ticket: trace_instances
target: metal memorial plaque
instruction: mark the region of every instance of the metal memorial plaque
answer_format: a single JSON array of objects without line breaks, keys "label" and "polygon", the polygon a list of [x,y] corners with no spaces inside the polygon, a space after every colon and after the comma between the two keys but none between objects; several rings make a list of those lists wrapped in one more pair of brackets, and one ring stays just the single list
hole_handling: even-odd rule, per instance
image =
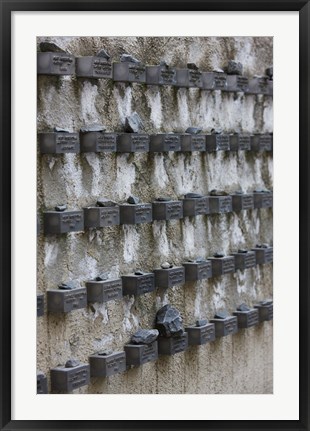
[{"label": "metal memorial plaque", "polygon": [[141,295],[155,290],[155,284],[154,279],[155,281],[154,273],[146,273],[139,275],[133,274],[122,276],[123,295]]},{"label": "metal memorial plaque", "polygon": [[114,300],[120,299],[123,297],[123,293],[122,280],[120,279],[114,279],[110,280],[105,280],[101,281],[91,280],[86,282],[87,296],[87,301],[92,303],[97,302],[108,302]]},{"label": "metal memorial plaque", "polygon": [[47,394],[48,392],[47,377],[41,372],[37,372],[37,394]]},{"label": "metal memorial plaque", "polygon": [[232,197],[232,209],[234,212],[238,212],[244,210],[249,210],[254,208],[254,199],[253,194],[249,194],[245,193],[240,194],[236,193],[231,195]]},{"label": "metal memorial plaque", "polygon": [[166,269],[156,269],[154,270],[155,278],[155,285],[156,287],[165,288],[170,288],[176,285],[180,284],[184,284],[185,280],[185,269],[182,265],[182,267],[174,267]]},{"label": "metal memorial plaque", "polygon": [[215,340],[215,325],[212,323],[207,323],[206,325],[200,326],[194,326],[186,327],[185,330],[187,332],[188,336],[188,343],[190,346],[193,345],[201,345],[206,344]]},{"label": "metal memorial plaque", "polygon": [[158,345],[157,340],[147,345],[145,344],[128,344],[124,346],[124,348],[126,355],[126,364],[129,366],[137,366],[142,365],[148,362],[155,361],[158,359]]},{"label": "metal memorial plaque", "polygon": [[38,133],[39,145],[41,154],[56,154],[77,153],[80,151],[80,147],[79,134],[77,133],[72,133],[50,132]]},{"label": "metal memorial plaque", "polygon": [[116,152],[117,146],[117,138],[118,134],[114,133],[96,132],[89,132],[85,133],[80,133],[80,152]]},{"label": "metal memorial plaque", "polygon": [[93,78],[113,78],[112,69],[112,64],[102,57],[92,56],[87,56],[81,57],[76,58],[76,77]]},{"label": "metal memorial plaque", "polygon": [[202,75],[202,88],[208,90],[221,90],[225,91],[227,88],[227,76],[225,73],[217,72],[203,72]]},{"label": "metal memorial plaque", "polygon": [[230,150],[230,146],[229,144],[230,140],[230,136],[229,135],[221,134],[213,134],[211,135],[206,135],[206,151],[209,152],[224,151],[228,151]]},{"label": "metal memorial plaque", "polygon": [[259,303],[254,305],[254,309],[258,309],[259,315],[259,320],[260,322],[273,320],[273,305],[272,301],[262,301]]},{"label": "metal memorial plaque", "polygon": [[183,69],[176,69],[176,84],[174,84],[178,87],[185,88],[189,88],[189,75],[187,67],[186,69],[182,68]]},{"label": "metal memorial plaque", "polygon": [[247,77],[242,76],[238,75],[227,75],[227,86],[226,90],[228,91],[239,92],[247,92],[248,90],[249,85],[249,81]]},{"label": "metal memorial plaque", "polygon": [[254,251],[248,251],[244,252],[240,252],[231,254],[234,256],[235,260],[235,269],[244,271],[243,270],[257,266],[256,265],[256,256]]},{"label": "metal memorial plaque", "polygon": [[261,77],[255,77],[250,79],[249,82],[248,91],[246,91],[250,94],[260,94],[269,95],[269,80],[267,76],[263,76]]},{"label": "metal memorial plaque", "polygon": [[257,265],[268,264],[273,262],[273,247],[270,246],[266,247],[256,247],[251,249],[255,252],[256,258],[256,263]]},{"label": "metal memorial plaque", "polygon": [[237,317],[238,321],[238,327],[239,329],[248,328],[256,325],[259,324],[259,310],[254,308],[247,311],[236,311],[232,314]]},{"label": "metal memorial plaque", "polygon": [[202,81],[202,72],[201,72],[198,70],[188,69],[188,81],[189,87],[202,88],[203,84]]},{"label": "metal memorial plaque", "polygon": [[251,150],[254,151],[272,151],[272,141],[273,136],[270,134],[256,134],[251,136]]},{"label": "metal memorial plaque", "polygon": [[57,367],[50,370],[51,384],[52,391],[59,392],[71,392],[76,389],[89,384],[90,382],[90,366],[87,364],[82,364],[75,367],[70,368],[62,367]]},{"label": "metal memorial plaque", "polygon": [[210,319],[210,322],[215,324],[215,334],[216,338],[221,337],[228,336],[226,335],[234,334],[238,332],[238,321],[236,316],[230,316],[224,319]]},{"label": "metal memorial plaque", "polygon": [[161,355],[173,355],[182,352],[186,351],[188,347],[188,333],[184,331],[183,335],[176,337],[170,337],[168,338],[160,336],[158,338],[158,353]]},{"label": "metal memorial plaque", "polygon": [[120,212],[119,207],[117,204],[116,206],[106,207],[97,207],[99,206],[88,207],[83,209],[84,213],[84,222],[85,228],[99,228],[116,225],[120,225]]},{"label": "metal memorial plaque", "polygon": [[168,67],[164,65],[159,65],[155,66],[147,66],[146,69],[146,84],[159,85],[176,85],[177,80],[176,79],[176,69],[171,67]]},{"label": "metal memorial plaque", "polygon": [[122,133],[118,134],[117,141],[117,152],[125,153],[132,152],[149,152],[149,144],[150,140],[149,135],[145,134],[135,133]]},{"label": "metal memorial plaque", "polygon": [[183,265],[185,269],[185,280],[186,282],[191,281],[195,281],[205,279],[212,277],[212,266],[210,260],[205,260],[207,261],[191,262],[187,262],[183,263]]},{"label": "metal memorial plaque", "polygon": [[87,305],[87,293],[86,288],[83,287],[70,290],[55,289],[51,290],[47,290],[47,310],[50,312],[60,312],[65,313],[70,312],[77,309],[85,308]]},{"label": "metal memorial plaque", "polygon": [[229,139],[230,151],[246,151],[251,149],[251,139],[250,135],[242,134],[238,134],[237,133],[229,135]]},{"label": "metal memorial plaque", "polygon": [[84,231],[84,220],[83,211],[73,211],[67,210],[69,211],[58,212],[60,211],[50,211],[44,212],[44,234],[59,234],[71,232]]},{"label": "metal memorial plaque", "polygon": [[59,52],[37,52],[37,73],[45,75],[59,75],[57,76],[66,75],[73,75],[75,72],[75,57],[70,54]]},{"label": "metal memorial plaque", "polygon": [[42,293],[37,293],[37,317],[40,317],[44,315],[44,294]]},{"label": "metal memorial plaque", "polygon": [[272,208],[273,206],[273,193],[268,191],[254,191],[253,195],[254,199],[254,208],[258,209],[265,208]]},{"label": "metal memorial plaque", "polygon": [[230,196],[209,196],[209,204],[210,214],[221,213],[225,213],[232,212],[232,197]]},{"label": "metal memorial plaque", "polygon": [[90,373],[90,377],[108,377],[126,371],[126,352],[112,352],[114,353],[106,354],[96,353],[90,356],[89,355]]},{"label": "metal memorial plaque", "polygon": [[207,259],[210,260],[212,264],[212,276],[214,277],[223,275],[228,273],[232,273],[235,272],[235,260],[234,256],[226,256],[222,257],[211,257]]},{"label": "metal memorial plaque", "polygon": [[177,151],[181,151],[181,135],[179,134],[172,133],[168,133],[166,134],[161,134],[151,135],[150,138],[150,146],[149,151],[152,152],[162,152]]},{"label": "metal memorial plaque", "polygon": [[200,198],[184,198],[183,201],[183,216],[185,217],[189,217],[207,214],[209,214],[209,198],[208,196],[204,196]]},{"label": "metal memorial plaque", "polygon": [[184,152],[192,152],[197,151],[202,152],[206,151],[206,135],[200,134],[187,134],[187,133],[181,135],[181,151]]},{"label": "metal memorial plaque", "polygon": [[124,204],[120,205],[120,224],[132,224],[147,223],[152,222],[152,204],[144,203],[146,204],[138,204],[134,205],[128,204]]},{"label": "metal memorial plaque", "polygon": [[113,63],[113,80],[117,82],[129,82],[146,83],[146,69],[145,65],[136,63],[128,62],[121,62],[119,63]]},{"label": "metal memorial plaque", "polygon": [[152,204],[153,220],[161,220],[182,219],[183,217],[183,205],[182,201],[154,201]]}]

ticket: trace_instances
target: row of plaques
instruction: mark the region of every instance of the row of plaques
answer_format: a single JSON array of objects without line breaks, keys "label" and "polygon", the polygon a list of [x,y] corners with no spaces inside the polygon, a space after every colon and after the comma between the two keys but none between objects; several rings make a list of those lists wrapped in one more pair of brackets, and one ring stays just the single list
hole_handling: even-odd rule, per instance
[{"label": "row of plaques", "polygon": [[[246,311],[236,311],[231,315],[223,319],[215,318],[205,322],[202,326],[190,326],[186,327],[182,335],[175,337],[167,337],[159,336],[156,341],[149,344],[128,344],[124,346],[124,351],[110,352],[101,352],[90,355],[88,364],[77,364],[76,366],[68,368],[64,366],[57,367],[50,370],[51,386],[52,392],[71,392],[78,388],[90,384],[90,377],[103,378],[109,377],[116,374],[124,372],[131,367],[140,366],[146,363],[156,361],[159,355],[174,355],[186,351],[189,347],[194,346],[204,345],[216,339],[237,333],[239,329],[249,328],[257,325],[265,321],[271,321],[273,318],[273,305],[272,301],[262,301]],[[43,394],[48,392],[47,377],[42,373],[37,373],[37,394]]]},{"label": "row of plaques", "polygon": [[90,131],[88,132],[73,133],[63,132],[42,132],[38,134],[39,147],[41,154],[60,154],[86,152],[116,152],[120,153],[145,152],[205,152],[230,151],[234,152],[239,151],[251,151],[260,152],[273,150],[273,134],[225,134],[221,133],[215,134],[164,133],[150,135],[143,133],[111,133],[100,131]]},{"label": "row of plaques", "polygon": [[[273,246],[257,246],[250,250],[239,250],[231,255],[215,257],[184,262],[181,266],[173,266],[166,268],[159,268],[151,272],[138,271],[132,274],[125,275],[118,279],[98,279],[90,280],[85,283],[86,287],[79,287],[72,289],[55,289],[47,290],[47,310],[50,312],[56,312],[66,313],[78,309],[85,308],[88,302],[92,303],[99,302],[106,302],[120,299],[124,296],[129,295],[141,295],[154,291],[156,287],[165,289],[188,282],[192,282],[233,273],[239,270],[243,271],[258,265],[271,264],[273,261]],[[44,313],[44,295],[41,293],[37,295],[37,316],[42,316]]]},{"label": "row of plaques", "polygon": [[151,203],[142,203],[132,204],[126,203],[109,206],[91,206],[87,207],[82,210],[47,211],[43,212],[44,234],[49,235],[62,234],[83,231],[90,228],[102,228],[117,225],[132,225],[144,223],[150,223],[154,221],[166,221],[203,215],[222,214],[247,210],[272,208],[273,204],[273,193],[269,191],[259,191],[251,193],[238,193],[229,195],[215,196],[208,195],[199,197],[189,198],[186,197],[179,200],[155,201]]},{"label": "row of plaques", "polygon": [[136,83],[151,85],[166,85],[184,88],[198,88],[204,90],[218,90],[234,92],[242,92],[246,94],[261,94],[273,96],[273,81],[267,76],[249,78],[239,75],[228,75],[221,71],[204,72],[196,68],[180,68],[170,67],[165,64],[152,66],[146,66],[141,63],[125,62],[114,62],[112,63],[101,57],[92,56],[78,57],[76,58],[70,54],[57,52],[39,52],[37,55],[37,73],[45,75],[54,75],[58,76],[75,74],[77,77],[84,78],[98,79],[102,78],[111,79],[115,82]]}]

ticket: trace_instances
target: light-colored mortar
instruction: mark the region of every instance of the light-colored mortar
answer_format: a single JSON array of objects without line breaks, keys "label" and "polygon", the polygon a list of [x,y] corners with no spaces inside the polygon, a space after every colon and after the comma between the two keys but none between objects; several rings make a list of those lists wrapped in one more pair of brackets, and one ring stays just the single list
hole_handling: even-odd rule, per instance
[{"label": "light-colored mortar", "polygon": [[[104,154],[70,154],[59,156],[38,156],[38,212],[66,202],[69,208],[82,208],[96,202],[97,197],[105,196],[122,202],[130,194],[138,195],[146,203],[161,195],[169,195],[178,198],[186,192],[193,191],[207,194],[213,188],[233,191],[240,188],[247,192],[259,187],[273,188],[273,175],[271,154],[240,153],[210,154],[142,154],[126,155]],[[44,292],[69,279],[79,280],[81,284],[105,271],[115,278],[138,269],[152,270],[167,260],[179,265],[185,258],[199,256],[207,257],[218,251],[231,252],[239,247],[250,248],[258,242],[272,243],[272,210],[264,209],[229,215],[201,216],[189,219],[132,226],[119,226],[66,235],[38,238],[38,290]],[[142,118],[147,133],[183,131],[189,126],[202,126],[204,133],[219,127],[227,132],[273,132],[272,98],[164,87],[119,84],[106,80],[91,80],[72,77],[56,77],[38,76],[38,131],[45,131],[57,126],[77,131],[86,123],[101,122],[111,131],[122,131],[126,116],[136,110]],[[46,314],[37,321],[37,368],[49,375],[49,369],[63,363],[72,356],[86,363],[89,355],[103,348],[121,350],[138,327],[153,328],[156,311],[164,304],[170,303],[179,309],[186,325],[194,323],[197,318],[213,317],[215,309],[226,307],[231,313],[241,301],[251,305],[258,300],[272,297],[272,264],[217,278],[174,287],[164,292],[160,290],[138,297],[125,297],[121,300],[91,306],[63,315]],[[272,393],[272,322],[266,322],[255,327],[170,357],[160,357],[156,363],[150,363],[106,379],[92,379],[89,386],[78,389],[76,393]],[[122,53],[129,52],[147,64],[157,64],[163,59],[176,66],[185,66],[187,62],[195,62],[203,71],[224,66],[231,57],[243,62],[245,75],[263,74],[266,67],[272,64],[272,38],[266,38],[68,38],[48,38],[76,56],[93,55],[101,48],[105,48],[116,62]]]}]

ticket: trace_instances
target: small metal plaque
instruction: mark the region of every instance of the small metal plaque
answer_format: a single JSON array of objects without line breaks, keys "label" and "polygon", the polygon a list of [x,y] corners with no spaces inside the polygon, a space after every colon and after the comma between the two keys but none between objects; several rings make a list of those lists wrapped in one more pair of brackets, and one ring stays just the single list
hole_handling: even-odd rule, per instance
[{"label": "small metal plaque", "polygon": [[130,62],[121,62],[119,63],[113,63],[113,80],[120,82],[131,82],[146,83],[146,68],[143,64],[139,64]]},{"label": "small metal plaque", "polygon": [[197,151],[202,152],[206,151],[206,135],[200,134],[182,134],[181,137],[181,151],[184,152],[192,152]]},{"label": "small metal plaque", "polygon": [[254,208],[254,199],[253,194],[247,194],[243,193],[245,194],[232,194],[232,209],[234,212],[238,212],[244,210],[249,210]]},{"label": "small metal plaque", "polygon": [[198,70],[196,70],[188,69],[188,81],[189,87],[202,88],[203,85],[202,80],[202,72],[201,72]]},{"label": "small metal plaque", "polygon": [[83,211],[65,211],[61,212],[55,211],[50,211],[44,212],[44,234],[59,234],[71,232],[82,231],[84,230],[84,220]]},{"label": "small metal plaque", "polygon": [[106,207],[96,207],[98,206],[84,208],[84,224],[86,228],[98,228],[110,226],[115,225],[120,225],[120,212],[119,207],[117,204],[116,206]]},{"label": "small metal plaque", "polygon": [[178,284],[184,284],[185,280],[185,269],[182,265],[182,267],[176,267],[165,269],[156,269],[154,270],[155,278],[155,286],[158,287],[165,288],[169,288]]},{"label": "small metal plaque", "polygon": [[80,133],[80,152],[115,152],[117,148],[117,133],[92,132],[88,132],[86,133]]},{"label": "small metal plaque", "polygon": [[202,79],[203,87],[201,88],[208,90],[226,90],[227,88],[227,76],[225,73],[215,72],[203,72],[202,75]]},{"label": "small metal plaque", "polygon": [[73,75],[75,72],[75,57],[70,54],[59,52],[37,52],[37,73],[45,75]]},{"label": "small metal plaque", "polygon": [[234,334],[238,332],[238,321],[236,316],[230,316],[224,319],[210,319],[210,322],[215,324],[215,334],[216,338],[221,337],[228,336],[226,335]]},{"label": "small metal plaque", "polygon": [[232,255],[234,256],[235,260],[235,269],[238,270],[244,270],[256,266],[256,256],[254,251],[248,251],[245,253],[233,253]]},{"label": "small metal plaque", "polygon": [[230,139],[229,135],[221,134],[214,134],[210,135],[206,135],[206,151],[208,152],[225,151],[229,151],[230,149],[230,144],[229,146]]},{"label": "small metal plaque", "polygon": [[237,317],[238,321],[238,327],[239,329],[248,328],[257,325],[259,322],[259,312],[258,310],[254,308],[247,311],[237,311],[232,314]]},{"label": "small metal plaque", "polygon": [[167,134],[161,134],[151,135],[150,138],[150,146],[149,151],[152,152],[162,152],[177,151],[181,151],[181,138],[180,134],[169,133]]},{"label": "small metal plaque", "polygon": [[112,69],[112,64],[102,57],[92,56],[87,56],[81,57],[76,58],[76,77],[93,78],[113,78]]},{"label": "small metal plaque", "polygon": [[209,196],[209,202],[210,214],[219,213],[225,213],[232,212],[232,197],[230,196]]},{"label": "small metal plaque", "polygon": [[249,80],[248,93],[251,94],[262,94],[269,95],[269,80],[267,76],[265,77],[256,77],[252,78]]},{"label": "small metal plaque", "polygon": [[41,372],[37,372],[37,394],[47,394],[48,392],[47,377]]},{"label": "small metal plaque", "polygon": [[273,262],[273,247],[269,247],[265,248],[255,248],[251,249],[255,252],[256,258],[256,263],[257,265],[268,264]]},{"label": "small metal plaque", "polygon": [[183,201],[183,213],[184,217],[190,216],[189,217],[207,214],[209,214],[210,210],[209,209],[209,198],[208,196],[204,196],[200,198],[184,198]]},{"label": "small metal plaque", "polygon": [[176,78],[176,70],[177,69],[159,65],[157,66],[147,66],[146,69],[146,84],[161,85],[175,85],[177,81]]},{"label": "small metal plaque", "polygon": [[85,308],[87,305],[87,292],[85,287],[68,290],[57,289],[53,290],[47,290],[47,310],[50,312],[61,312],[65,313],[70,312],[77,309]]},{"label": "small metal plaque", "polygon": [[229,139],[230,151],[246,151],[251,149],[251,139],[250,135],[242,134],[231,134],[233,135],[229,135]]},{"label": "small metal plaque", "polygon": [[114,300],[120,299],[123,297],[123,293],[122,280],[120,279],[114,279],[112,280],[107,280],[101,281],[91,280],[85,283],[87,291],[87,302],[108,302]]},{"label": "small metal plaque", "polygon": [[152,343],[147,345],[128,344],[124,346],[124,348],[126,355],[126,364],[129,366],[137,366],[142,365],[148,362],[155,361],[158,359],[158,344],[156,340]]},{"label": "small metal plaque", "polygon": [[186,69],[176,69],[176,84],[174,84],[178,87],[189,88],[189,75],[187,67]]},{"label": "small metal plaque", "polygon": [[72,368],[57,367],[50,370],[51,384],[52,391],[61,392],[71,392],[76,389],[83,386],[90,384],[90,366],[87,364],[82,364]]},{"label": "small metal plaque", "polygon": [[251,150],[254,151],[272,151],[272,135],[270,134],[257,134],[251,136]]},{"label": "small metal plaque", "polygon": [[243,76],[237,75],[227,75],[227,91],[240,92],[247,92],[249,87],[249,82],[248,78]]},{"label": "small metal plaque", "polygon": [[77,153],[80,151],[80,147],[79,134],[77,133],[46,132],[48,133],[40,133],[38,134],[40,150],[41,154],[56,154]]},{"label": "small metal plaque", "polygon": [[205,279],[212,277],[212,266],[210,260],[205,260],[207,261],[197,262],[187,262],[183,263],[183,265],[185,269],[185,280],[186,282],[191,281],[195,281]]},{"label": "small metal plaque", "polygon": [[137,275],[133,274],[122,276],[123,295],[141,295],[155,290],[155,280],[154,273],[146,273],[142,275]]},{"label": "small metal plaque", "polygon": [[44,314],[44,294],[40,294],[42,293],[38,294],[37,295],[37,317],[43,316]]},{"label": "small metal plaque", "polygon": [[168,338],[159,336],[158,339],[158,353],[161,355],[173,355],[187,350],[188,346],[188,333],[184,331],[183,335],[176,337],[170,337]]},{"label": "small metal plaque", "polygon": [[132,224],[147,223],[152,222],[152,204],[144,203],[146,204],[138,204],[134,205],[128,204],[124,204],[120,205],[120,224]]},{"label": "small metal plaque", "polygon": [[263,208],[272,208],[273,206],[273,194],[272,192],[268,192],[262,191],[264,192],[255,192],[253,193],[254,201],[254,208],[258,209]]},{"label": "small metal plaque", "polygon": [[114,352],[114,353],[103,355],[97,353],[90,356],[89,355],[90,373],[90,377],[108,377],[126,371],[126,352]]},{"label": "small metal plaque", "polygon": [[255,303],[254,308],[259,310],[259,320],[260,322],[273,320],[273,302],[266,304],[260,304],[262,303],[256,304]]},{"label": "small metal plaque", "polygon": [[212,276],[214,277],[226,274],[235,272],[235,260],[234,256],[225,256],[220,258],[212,257],[208,258],[208,260],[210,260],[212,264]]},{"label": "small metal plaque", "polygon": [[179,219],[183,218],[183,206],[182,201],[154,201],[152,204],[153,220],[164,220]]},{"label": "small metal plaque", "polygon": [[185,328],[186,333],[187,331],[188,337],[188,344],[191,345],[201,345],[206,344],[215,340],[215,325],[212,323],[207,323],[206,325],[202,326],[192,326]]},{"label": "small metal plaque", "polygon": [[124,133],[118,134],[117,141],[117,152],[127,153],[128,152],[149,152],[149,144],[150,140],[149,135],[145,134],[135,133]]}]

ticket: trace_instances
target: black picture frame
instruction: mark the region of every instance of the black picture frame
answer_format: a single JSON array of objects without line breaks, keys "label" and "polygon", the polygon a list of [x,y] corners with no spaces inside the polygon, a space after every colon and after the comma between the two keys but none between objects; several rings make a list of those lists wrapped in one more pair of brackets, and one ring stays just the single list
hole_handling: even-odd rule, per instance
[{"label": "black picture frame", "polygon": [[[309,419],[309,308],[309,243],[308,212],[309,200],[309,123],[309,58],[310,46],[309,42],[310,12],[309,1],[299,0],[240,0],[236,1],[220,0],[210,1],[206,0],[189,2],[180,0],[149,2],[144,0],[114,1],[95,0],[91,1],[46,1],[42,0],[24,1],[10,1],[0,0],[1,26],[1,114],[0,121],[1,139],[0,152],[1,174],[1,199],[0,203],[1,217],[1,257],[0,261],[1,287],[0,291],[1,323],[0,402],[1,430],[66,430],[70,429],[81,430],[93,430],[97,429],[112,430],[187,430],[196,429],[219,430],[310,430]],[[59,421],[11,420],[11,248],[11,149],[10,145],[11,139],[11,12],[18,11],[136,11],[142,10],[165,11],[174,11],[176,8],[181,11],[299,11],[299,71],[300,75],[299,104],[300,118],[299,122],[300,174],[300,261],[299,265],[300,273],[299,305],[300,309],[300,333],[299,420],[293,421],[274,420],[270,421],[187,421],[87,421]]]}]

